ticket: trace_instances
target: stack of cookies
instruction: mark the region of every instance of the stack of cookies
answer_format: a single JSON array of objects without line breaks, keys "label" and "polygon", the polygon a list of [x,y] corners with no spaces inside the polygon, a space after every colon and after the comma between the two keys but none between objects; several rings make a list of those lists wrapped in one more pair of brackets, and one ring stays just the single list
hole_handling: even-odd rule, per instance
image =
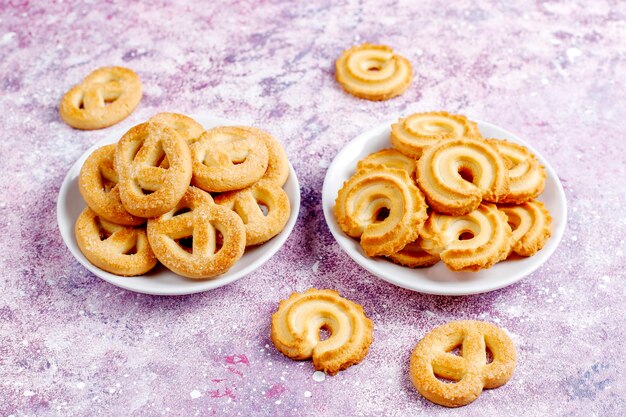
[{"label": "stack of cookies", "polygon": [[530,256],[540,250],[550,236],[551,217],[543,204],[535,199],[544,191],[546,175],[544,168],[527,148],[505,140],[483,138],[476,124],[465,117],[444,112],[414,113],[391,126],[391,143],[394,147],[371,154],[358,163],[357,171],[339,191],[335,206],[335,215],[342,230],[351,237],[358,238],[367,256],[384,256],[396,263],[411,267],[430,266],[442,260],[453,271],[475,271],[489,267],[511,256]]},{"label": "stack of cookies", "polygon": [[95,150],[84,163],[79,176],[79,189],[88,206],[77,219],[75,233],[79,248],[92,264],[111,273],[124,276],[143,275],[154,267],[158,261],[177,274],[194,279],[206,279],[225,273],[240,259],[247,247],[263,244],[282,231],[290,217],[290,201],[282,187],[290,174],[286,154],[280,143],[267,132],[251,127],[222,126],[207,130],[190,117],[172,113],[159,113],[144,123],[133,127],[116,143]]}]

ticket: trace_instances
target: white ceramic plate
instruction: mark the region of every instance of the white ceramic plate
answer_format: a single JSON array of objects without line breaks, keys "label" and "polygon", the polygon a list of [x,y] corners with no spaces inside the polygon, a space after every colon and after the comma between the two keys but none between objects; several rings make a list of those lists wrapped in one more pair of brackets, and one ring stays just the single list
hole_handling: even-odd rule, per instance
[{"label": "white ceramic plate", "polygon": [[545,190],[539,199],[545,204],[553,219],[552,235],[542,250],[531,257],[501,262],[488,269],[475,272],[452,272],[441,262],[432,267],[412,269],[398,265],[379,257],[370,258],[365,255],[358,241],[344,234],[337,223],[333,212],[334,202],[340,189],[348,178],[353,175],[358,161],[367,155],[378,150],[391,147],[389,138],[391,122],[381,125],[358,136],[344,147],[334,159],[328,169],[323,186],[323,208],[326,221],[334,237],[344,251],[358,264],[373,274],[389,282],[404,288],[425,293],[444,295],[467,295],[491,291],[511,285],[534,271],[548,259],[556,249],[564,233],[567,213],[565,194],[557,175],[545,159],[527,143],[510,132],[489,123],[476,121],[484,137],[501,138],[524,145],[537,156],[546,169],[547,177]]},{"label": "white ceramic plate", "polygon": [[[116,142],[125,132],[118,130],[97,143],[80,157],[68,172],[60,189],[57,204],[57,218],[62,238],[72,254],[79,262],[95,275],[114,285],[129,290],[142,293],[160,295],[181,295],[202,292],[226,285],[239,279],[259,268],[277,252],[289,236],[296,222],[300,207],[300,192],[298,180],[295,172],[290,163],[290,176],[284,187],[290,201],[291,207],[290,217],[287,224],[281,233],[264,244],[246,251],[242,258],[227,272],[215,278],[206,280],[193,280],[184,278],[159,265],[146,275],[135,277],[121,277],[102,270],[92,265],[79,250],[74,234],[74,225],[77,218],[86,206],[78,189],[78,175],[85,160],[94,150],[104,145]],[[219,118],[207,116],[192,116],[207,129],[222,125],[238,125],[238,123]]]}]

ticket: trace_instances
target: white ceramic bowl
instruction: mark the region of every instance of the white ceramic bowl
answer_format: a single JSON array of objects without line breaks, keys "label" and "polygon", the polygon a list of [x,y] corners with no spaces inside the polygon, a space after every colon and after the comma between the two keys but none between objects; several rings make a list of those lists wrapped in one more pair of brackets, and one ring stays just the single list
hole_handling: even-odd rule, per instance
[{"label": "white ceramic bowl", "polygon": [[323,209],[327,224],[334,237],[344,251],[358,264],[373,274],[389,282],[404,288],[425,293],[444,295],[467,295],[492,291],[513,284],[534,271],[548,259],[556,249],[563,235],[566,224],[567,210],[564,190],[555,172],[544,158],[526,142],[508,131],[486,122],[476,121],[484,137],[507,139],[525,146],[534,153],[546,169],[547,176],[545,191],[539,198],[545,205],[553,218],[552,235],[543,248],[532,257],[503,261],[490,268],[474,272],[452,272],[441,262],[432,267],[413,269],[397,265],[381,257],[370,258],[366,256],[358,241],[344,234],[337,223],[333,210],[335,200],[338,192],[348,178],[353,175],[358,161],[369,154],[378,150],[391,147],[389,139],[391,122],[379,126],[360,135],[347,144],[338,154],[328,168],[323,187]]},{"label": "white ceramic bowl", "polygon": [[[284,187],[290,201],[291,207],[290,217],[283,231],[278,235],[264,244],[253,248],[248,248],[242,258],[227,272],[212,279],[204,280],[193,280],[181,277],[160,265],[146,275],[135,277],[121,277],[102,270],[92,265],[79,250],[74,234],[74,223],[86,205],[78,189],[78,177],[81,167],[88,156],[96,149],[107,144],[117,142],[124,132],[118,130],[98,142],[81,156],[68,172],[60,189],[57,204],[57,219],[62,238],[72,254],[79,262],[95,275],[114,285],[129,290],[142,293],[160,295],[181,295],[201,292],[220,287],[235,281],[256,270],[274,255],[284,243],[292,231],[297,219],[300,207],[300,192],[298,180],[295,172],[290,163],[290,176]],[[192,116],[207,129],[222,125],[236,125],[240,123],[209,116]]]}]

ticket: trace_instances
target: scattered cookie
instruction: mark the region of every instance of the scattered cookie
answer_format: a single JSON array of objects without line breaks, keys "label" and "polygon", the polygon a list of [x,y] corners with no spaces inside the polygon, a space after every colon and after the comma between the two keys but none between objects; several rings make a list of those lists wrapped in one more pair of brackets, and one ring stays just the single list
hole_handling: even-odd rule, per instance
[{"label": "scattered cookie", "polygon": [[341,188],[335,203],[334,212],[339,225],[345,233],[352,237],[360,238],[361,245],[368,256],[391,255],[399,251],[416,239],[427,217],[426,206],[424,196],[405,170],[391,169],[379,165],[367,170],[357,171]]},{"label": "scattered cookie", "polygon": [[412,67],[408,60],[400,55],[394,53],[392,48],[382,45],[363,44],[344,51],[336,63],[336,78],[345,91],[357,97],[375,101],[387,100],[403,93],[411,83],[412,75]]},{"label": "scattered cookie", "polygon": [[551,234],[550,228],[552,219],[544,204],[538,201],[531,201],[518,205],[498,205],[498,209],[504,212],[508,218],[508,223],[512,229],[512,240],[511,251],[521,256],[532,256],[544,246]]},{"label": "scattered cookie", "polygon": [[[448,407],[457,407],[469,404],[478,398],[484,389],[497,388],[507,383],[513,375],[516,365],[516,349],[506,332],[491,323],[470,320],[449,322],[432,330],[415,347],[410,360],[410,379],[419,393],[431,402]],[[460,350],[458,356],[454,353],[456,349]]]},{"label": "scattered cookie", "polygon": [[390,137],[391,143],[396,149],[411,158],[420,158],[425,147],[433,145],[443,140],[466,138],[480,138],[482,137],[476,124],[462,115],[450,114],[446,112],[428,112],[426,113],[416,113],[404,118],[400,118],[397,123],[392,124]]},{"label": "scattered cookie", "polygon": [[75,128],[85,130],[100,129],[116,124],[130,115],[137,106],[142,96],[141,82],[136,73],[129,69],[121,67],[104,67],[95,70],[80,83],[69,90],[62,98],[59,109],[60,116],[67,124]]},{"label": "scattered cookie", "polygon": [[502,158],[496,149],[486,141],[465,139],[455,139],[441,141],[425,149],[417,164],[417,173],[418,185],[426,196],[429,206],[442,213],[453,215],[461,215],[466,214],[477,208],[483,199],[492,202],[496,202],[508,192],[508,170]]},{"label": "scattered cookie", "polygon": [[[367,354],[372,340],[373,326],[371,320],[366,317],[362,306],[341,297],[336,291],[311,288],[303,293],[293,293],[288,299],[281,301],[277,311],[272,315],[271,338],[277,349],[286,356],[295,360],[303,360],[312,358],[315,369],[332,375],[362,361]],[[330,334],[326,340],[320,340],[320,330],[327,330]]]},{"label": "scattered cookie", "polygon": [[118,225],[109,222],[99,217],[91,209],[86,208],[77,219],[75,226],[75,234],[78,245],[81,251],[90,262],[99,268],[117,275],[126,276],[142,275],[152,269],[156,265],[157,260],[148,242],[145,229]]}]

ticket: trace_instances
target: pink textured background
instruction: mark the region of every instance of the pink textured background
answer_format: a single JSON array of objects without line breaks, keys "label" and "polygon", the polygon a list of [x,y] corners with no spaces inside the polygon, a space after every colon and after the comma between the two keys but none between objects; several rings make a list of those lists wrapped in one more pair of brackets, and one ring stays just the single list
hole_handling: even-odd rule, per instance
[{"label": "pink textured background", "polygon": [[[619,416],[625,410],[625,245],[626,75],[626,5],[619,1],[375,1],[256,2],[245,1],[141,5],[136,2],[35,2],[2,0],[0,4],[0,228],[0,415],[173,415],[258,416],[277,415],[413,416],[542,415]],[[55,199],[62,180],[71,163],[108,131],[80,132],[61,123],[56,108],[63,93],[97,66],[126,65],[140,74],[145,91],[142,103],[122,125],[129,127],[160,111],[204,113],[240,120],[267,129],[283,141],[302,185],[303,206],[294,232],[280,252],[259,271],[227,287],[194,296],[168,298],[135,294],[113,287],[90,274],[75,261],[62,243],[55,220]],[[467,297],[431,297],[396,288],[364,272],[342,253],[327,230],[321,211],[321,189],[326,167],[341,147],[357,134],[399,114],[436,108],[459,112],[501,125],[531,142],[551,163],[563,181],[570,206],[566,236],[554,256],[538,271],[516,285],[489,294]],[[427,403],[413,390],[406,373],[412,347],[431,328],[448,320],[482,318],[507,328],[519,350],[517,373],[505,387],[486,392],[470,406],[453,411]],[[375,340],[366,361],[322,382],[314,382],[311,363],[286,360],[269,341],[269,318],[280,299],[311,286],[334,288],[362,305],[375,324]],[[413,62],[415,77],[410,90],[395,100],[379,103],[358,100],[342,92],[334,80],[333,62],[344,48],[363,41],[390,44]]]}]

